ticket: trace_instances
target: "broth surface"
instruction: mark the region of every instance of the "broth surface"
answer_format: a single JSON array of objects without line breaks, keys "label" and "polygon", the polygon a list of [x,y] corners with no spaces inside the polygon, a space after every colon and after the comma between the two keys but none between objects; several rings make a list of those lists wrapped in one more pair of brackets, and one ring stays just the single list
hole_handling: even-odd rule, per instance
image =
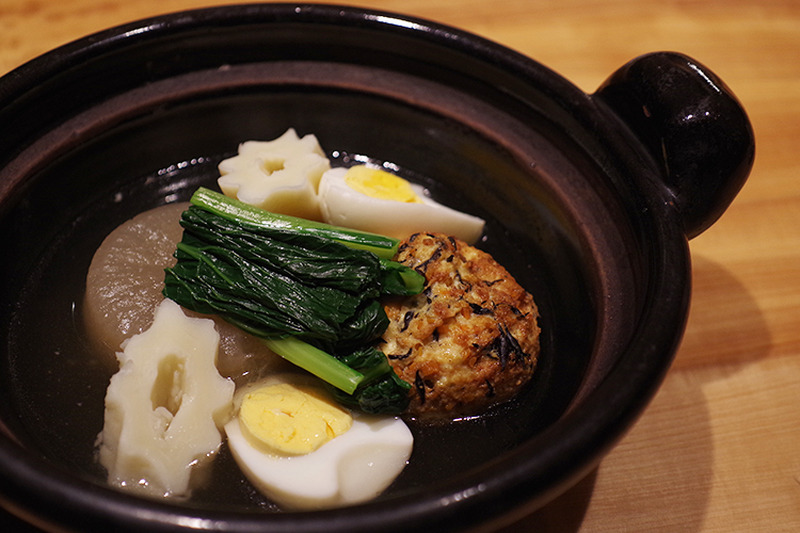
[{"label": "broth surface", "polygon": [[[168,201],[186,200],[199,185],[215,187],[217,158],[200,158],[153,173],[88,203],[69,225],[62,229],[28,277],[20,296],[9,331],[9,366],[12,395],[29,443],[50,460],[79,472],[84,477],[99,484],[105,484],[105,472],[96,461],[96,437],[102,429],[105,391],[114,370],[87,340],[81,315],[86,273],[96,248],[107,234],[143,206],[154,207]],[[541,310],[542,352],[532,383],[513,401],[480,417],[436,425],[408,421],[416,442],[409,465],[381,498],[462,474],[511,449],[546,426],[562,411],[577,384],[573,375],[566,374],[567,382],[555,383],[551,340],[546,332],[551,329],[546,284],[530,260],[521,264],[514,254],[519,245],[513,234],[498,226],[496,220],[487,220],[486,238],[477,245],[489,252],[533,295]],[[183,505],[224,510],[260,509],[276,512],[277,508],[249,486],[224,445],[202,485]],[[349,156],[335,152],[336,165],[346,164]],[[420,177],[407,172],[404,177],[420,182]],[[434,197],[443,195],[430,183]]]}]

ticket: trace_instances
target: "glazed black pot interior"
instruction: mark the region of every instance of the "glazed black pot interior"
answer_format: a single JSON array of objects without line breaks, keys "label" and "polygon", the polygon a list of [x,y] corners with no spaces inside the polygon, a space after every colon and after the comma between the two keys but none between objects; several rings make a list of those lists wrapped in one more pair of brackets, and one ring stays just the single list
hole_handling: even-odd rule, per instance
[{"label": "glazed black pot interior", "polygon": [[[687,237],[714,222],[745,179],[752,156],[752,136],[725,150],[741,152],[739,166],[721,171],[722,190],[691,211],[700,221],[683,216],[667,174],[633,119],[625,116],[632,75],[613,80],[595,95],[587,95],[539,64],[471,35],[425,21],[350,8],[261,4],[188,12],[131,24],[70,44],[15,71],[0,82],[0,116],[4,149],[0,163],[0,243],[2,250],[2,356],[0,360],[0,498],[7,509],[42,527],[75,530],[363,531],[454,530],[489,528],[546,503],[592,469],[646,405],[666,372],[683,330],[689,297]],[[315,135],[336,165],[368,160],[390,164],[409,180],[426,185],[438,201],[485,218],[488,225],[479,246],[494,255],[535,298],[541,312],[542,354],[533,381],[514,401],[481,417],[439,426],[410,421],[416,441],[409,466],[383,496],[364,505],[316,512],[282,512],[248,486],[225,451],[215,463],[211,481],[187,502],[164,503],[140,499],[110,489],[94,456],[110,369],[92,359],[81,323],[83,281],[94,250],[114,227],[148,208],[188,198],[199,185],[215,187],[218,161],[234,154],[240,141],[276,138],[288,128]],[[663,55],[651,60],[674,66],[686,62],[683,56]]]}]

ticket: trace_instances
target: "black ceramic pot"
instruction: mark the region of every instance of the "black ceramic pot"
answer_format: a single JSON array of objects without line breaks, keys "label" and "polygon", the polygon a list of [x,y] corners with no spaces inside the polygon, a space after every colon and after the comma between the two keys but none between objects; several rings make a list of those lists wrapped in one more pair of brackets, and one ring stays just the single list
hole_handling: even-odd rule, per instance
[{"label": "black ceramic pot", "polygon": [[[46,529],[85,531],[171,531],[175,530],[349,532],[488,529],[545,504],[589,472],[639,415],[658,387],[679,344],[687,314],[690,268],[687,241],[713,223],[730,203],[749,173],[754,155],[753,135],[744,111],[724,84],[707,68],[678,53],[657,53],[635,59],[612,75],[594,94],[586,94],[537,62],[473,35],[428,21],[353,8],[261,4],[186,12],[133,23],[81,39],[22,66],[0,80],[0,243],[3,250],[0,379],[0,501],[7,510]],[[186,197],[200,184],[214,184],[217,161],[233,153],[241,140],[274,138],[290,126],[302,133],[315,133],[331,156],[343,163],[362,157],[392,163],[411,179],[425,183],[439,200],[486,218],[487,228],[481,247],[494,254],[532,294],[540,305],[543,351],[534,382],[516,401],[481,418],[434,428],[412,423],[417,443],[409,467],[385,495],[365,505],[315,512],[274,512],[235,477],[216,480],[223,497],[210,490],[192,502],[168,504],[138,499],[108,488],[92,457],[94,438],[102,427],[102,401],[109,373],[90,361],[80,325],[81,290],[91,253],[109,230],[144,209]]]}]

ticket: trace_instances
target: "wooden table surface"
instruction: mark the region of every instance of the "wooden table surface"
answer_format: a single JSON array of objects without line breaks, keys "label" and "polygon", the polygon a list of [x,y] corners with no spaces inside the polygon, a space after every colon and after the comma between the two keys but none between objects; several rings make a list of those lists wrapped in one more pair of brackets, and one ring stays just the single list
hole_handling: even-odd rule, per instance
[{"label": "wooden table surface", "polygon": [[[355,0],[352,4],[407,13],[466,29],[520,51],[567,77],[586,92],[592,92],[612,71],[637,55],[656,50],[678,50],[709,66],[734,90],[748,111],[756,133],[757,155],[750,179],[723,218],[690,244],[693,257],[693,297],[686,335],[668,377],[646,413],[590,477],[542,511],[521,521],[508,531],[532,530],[535,524],[546,531],[788,532],[800,530],[800,1],[781,0]],[[61,44],[114,25],[165,12],[232,2],[221,0],[0,0],[0,75]]]}]

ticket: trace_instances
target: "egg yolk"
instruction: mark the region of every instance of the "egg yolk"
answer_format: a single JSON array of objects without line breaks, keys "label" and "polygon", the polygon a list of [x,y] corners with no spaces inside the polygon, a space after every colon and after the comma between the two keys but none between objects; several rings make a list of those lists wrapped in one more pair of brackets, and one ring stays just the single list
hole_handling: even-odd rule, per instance
[{"label": "egg yolk", "polygon": [[304,455],[316,450],[325,443],[349,430],[353,421],[349,412],[331,403],[311,388],[303,388],[287,383],[281,383],[261,387],[244,395],[238,415],[244,436],[252,445],[270,452],[285,455]]},{"label": "egg yolk", "polygon": [[408,181],[388,172],[360,165],[349,168],[345,176],[345,183],[353,190],[374,198],[390,200],[407,203],[423,203],[411,187]]}]

